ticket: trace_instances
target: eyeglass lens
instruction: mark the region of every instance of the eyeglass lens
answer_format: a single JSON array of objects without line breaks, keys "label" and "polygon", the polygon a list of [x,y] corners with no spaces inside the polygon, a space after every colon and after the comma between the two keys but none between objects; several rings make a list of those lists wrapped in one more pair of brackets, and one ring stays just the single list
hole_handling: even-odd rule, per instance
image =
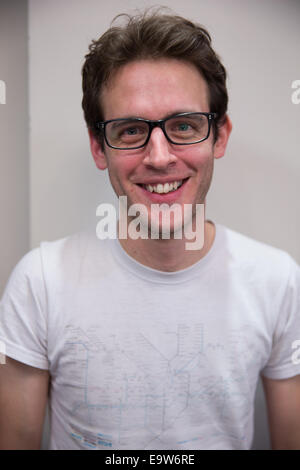
[{"label": "eyeglass lens", "polygon": [[[194,143],[205,139],[207,136],[209,128],[209,123],[207,115],[200,114],[194,114],[182,116],[177,116],[170,118],[165,121],[165,131],[170,140],[174,143],[181,144],[185,144]],[[120,148],[131,148],[141,146],[146,142],[150,131],[150,127],[148,123],[141,120],[127,119],[109,122],[106,127],[106,137],[110,145]]]}]

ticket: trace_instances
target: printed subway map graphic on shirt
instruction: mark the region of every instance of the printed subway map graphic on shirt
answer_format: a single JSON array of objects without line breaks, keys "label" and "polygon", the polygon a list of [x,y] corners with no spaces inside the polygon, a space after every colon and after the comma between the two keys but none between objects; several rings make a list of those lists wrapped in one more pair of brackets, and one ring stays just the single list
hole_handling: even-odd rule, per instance
[{"label": "printed subway map graphic on shirt", "polygon": [[[122,328],[113,332],[98,325],[86,331],[78,327],[68,326],[62,365],[67,383],[67,401],[71,407],[70,435],[79,447],[99,449],[142,449],[183,448],[200,448],[206,442],[224,434],[237,441],[243,441],[245,437],[244,423],[249,419],[249,395],[243,389],[248,386],[247,370],[245,376],[238,376],[236,364],[240,353],[255,361],[255,355],[241,332],[232,331],[225,342],[204,342],[204,324],[186,325],[182,323],[172,330],[167,324],[158,325],[152,336],[148,332]],[[210,436],[206,434],[203,422],[215,422],[214,430]],[[228,366],[224,370],[224,358]],[[232,419],[232,410],[237,419]]]}]

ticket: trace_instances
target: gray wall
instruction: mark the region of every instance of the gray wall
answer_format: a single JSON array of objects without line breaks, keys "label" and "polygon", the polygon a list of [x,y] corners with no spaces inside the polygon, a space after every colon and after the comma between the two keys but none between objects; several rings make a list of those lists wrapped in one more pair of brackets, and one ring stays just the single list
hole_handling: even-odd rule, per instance
[{"label": "gray wall", "polygon": [[0,104],[0,221],[0,295],[1,295],[8,277],[12,269],[17,262],[29,249],[29,152],[28,148],[29,134],[28,87],[28,43],[27,0],[0,0],[0,80],[4,81],[6,86],[6,104]]}]

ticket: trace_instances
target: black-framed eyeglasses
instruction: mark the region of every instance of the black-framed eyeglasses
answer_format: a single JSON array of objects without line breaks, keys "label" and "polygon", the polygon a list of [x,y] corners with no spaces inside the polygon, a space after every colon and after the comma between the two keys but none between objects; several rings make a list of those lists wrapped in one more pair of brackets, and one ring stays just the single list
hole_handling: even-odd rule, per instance
[{"label": "black-framed eyeglasses", "polygon": [[161,128],[166,138],[170,143],[178,145],[186,145],[195,144],[206,140],[209,136],[212,123],[217,115],[216,113],[196,112],[187,112],[177,114],[161,120],[150,120],[139,118],[122,118],[103,121],[95,123],[95,128],[101,132],[107,145],[112,148],[122,150],[136,149],[146,146],[150,138],[152,130],[156,127]]}]

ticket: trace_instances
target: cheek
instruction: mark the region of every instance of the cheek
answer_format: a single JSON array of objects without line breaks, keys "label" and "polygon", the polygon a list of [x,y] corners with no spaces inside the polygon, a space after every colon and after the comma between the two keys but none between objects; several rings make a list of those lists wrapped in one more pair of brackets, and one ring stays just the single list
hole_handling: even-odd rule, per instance
[{"label": "cheek", "polygon": [[187,160],[186,159],[187,164],[194,168],[194,170],[202,172],[206,172],[206,169],[211,168],[213,164],[214,159],[212,153],[208,151],[207,152],[203,151],[195,153],[192,157]]},{"label": "cheek", "polygon": [[122,161],[117,161],[112,164],[111,162],[108,166],[108,171],[111,183],[116,191],[116,186],[121,187],[123,187],[127,180],[128,180],[131,170],[130,166],[126,162]]},{"label": "cheek", "polygon": [[202,167],[210,163],[213,158],[213,153],[214,149],[212,140],[210,138],[205,141],[201,143],[197,144],[193,147],[192,145],[182,149],[181,148],[178,154],[179,158],[186,162],[186,164],[190,164],[196,166]]}]

